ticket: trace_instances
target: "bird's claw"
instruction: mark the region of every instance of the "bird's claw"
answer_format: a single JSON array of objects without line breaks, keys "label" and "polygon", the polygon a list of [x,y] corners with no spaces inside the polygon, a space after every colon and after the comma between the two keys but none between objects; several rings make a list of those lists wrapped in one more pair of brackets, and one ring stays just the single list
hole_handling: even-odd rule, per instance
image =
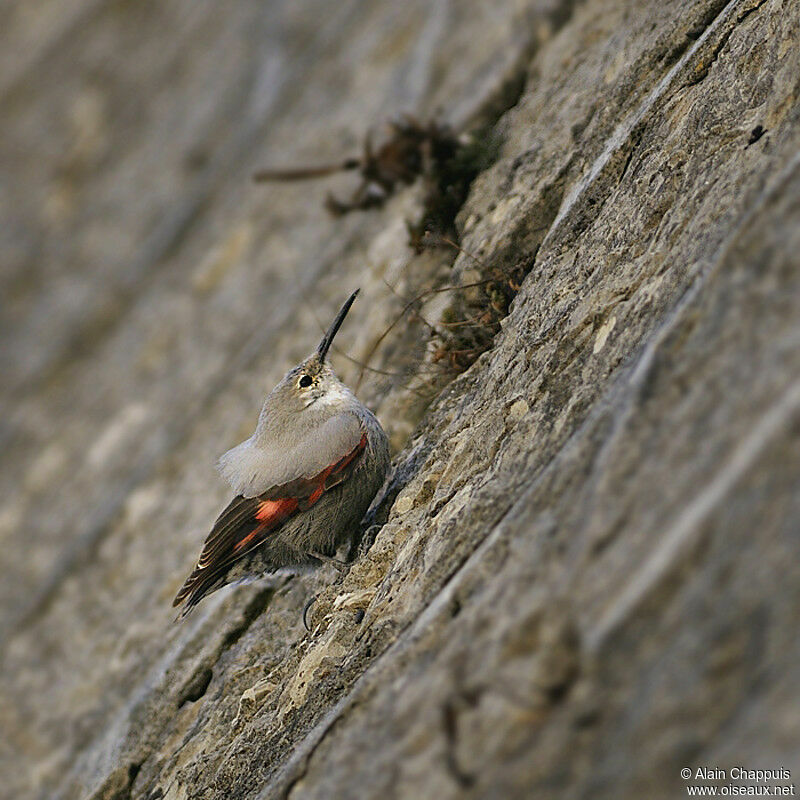
[{"label": "bird's claw", "polygon": [[307,631],[311,633],[311,628],[308,622],[308,612],[311,607],[317,600],[317,596],[313,595],[307,602],[303,609],[302,618],[303,624]]},{"label": "bird's claw", "polygon": [[346,572],[349,566],[347,563],[329,556],[316,552],[309,552],[309,555],[323,563],[329,564],[333,566],[341,573]]}]

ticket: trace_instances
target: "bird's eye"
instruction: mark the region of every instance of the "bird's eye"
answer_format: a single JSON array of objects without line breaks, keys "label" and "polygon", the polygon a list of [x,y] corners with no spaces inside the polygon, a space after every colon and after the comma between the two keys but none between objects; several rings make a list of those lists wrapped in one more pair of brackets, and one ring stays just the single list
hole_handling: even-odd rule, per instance
[{"label": "bird's eye", "polygon": [[299,381],[299,386],[302,388],[306,388],[310,386],[313,382],[311,377],[307,375],[303,375]]}]

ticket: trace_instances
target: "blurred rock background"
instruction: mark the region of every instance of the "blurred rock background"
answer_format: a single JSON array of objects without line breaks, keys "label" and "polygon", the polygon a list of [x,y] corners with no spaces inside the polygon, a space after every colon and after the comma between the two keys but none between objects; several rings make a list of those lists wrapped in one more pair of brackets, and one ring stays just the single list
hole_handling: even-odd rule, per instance
[{"label": "blurred rock background", "polygon": [[[800,768],[800,37],[800,6],[790,0],[532,0],[437,2],[7,0],[0,11],[0,399],[0,559],[0,795],[11,798],[54,798],[679,797],[682,767]],[[339,374],[354,386],[368,358],[359,393],[379,415],[395,447],[395,474],[363,552],[346,575],[322,571],[218,592],[182,625],[173,625],[170,602],[228,492],[214,471],[215,457],[252,431],[264,392],[316,343],[320,329],[355,285],[363,287],[333,356]],[[422,213],[419,185],[402,190],[381,209],[331,219],[322,206],[328,189],[346,197],[355,176],[304,184],[254,185],[249,176],[259,167],[325,162],[359,152],[365,133],[401,111],[480,130],[493,149],[454,221],[467,255],[444,246],[413,252],[406,227]],[[425,290],[490,279],[518,291],[509,310],[487,288],[431,294],[381,338],[409,298]],[[459,324],[472,333],[468,364],[456,357]],[[301,611],[313,594],[308,634]]]}]

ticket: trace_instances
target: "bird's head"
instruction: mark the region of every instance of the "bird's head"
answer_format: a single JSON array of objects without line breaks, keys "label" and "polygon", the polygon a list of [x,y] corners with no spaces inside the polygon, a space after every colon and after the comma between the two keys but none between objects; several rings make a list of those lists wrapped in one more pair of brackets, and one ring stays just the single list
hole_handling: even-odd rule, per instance
[{"label": "bird's head", "polygon": [[314,352],[297,366],[290,370],[267,398],[261,416],[260,423],[273,425],[286,416],[312,409],[315,415],[325,416],[354,401],[354,397],[350,391],[336,376],[327,359],[328,353],[333,340],[360,290],[356,290],[344,304]]}]

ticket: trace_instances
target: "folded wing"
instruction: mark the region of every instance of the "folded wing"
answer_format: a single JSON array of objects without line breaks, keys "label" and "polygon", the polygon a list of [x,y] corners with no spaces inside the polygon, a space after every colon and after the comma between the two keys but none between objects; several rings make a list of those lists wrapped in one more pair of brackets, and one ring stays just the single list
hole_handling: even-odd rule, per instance
[{"label": "folded wing", "polygon": [[298,477],[276,486],[271,487],[252,497],[237,495],[219,516],[206,540],[197,564],[174,599],[173,607],[187,601],[186,613],[207,594],[223,584],[225,575],[235,562],[261,545],[290,518],[309,509],[320,500],[324,493],[347,479],[355,469],[367,444],[367,434],[359,429],[360,435],[354,446],[348,443],[349,449],[314,475],[308,476],[302,465],[298,465]]}]

